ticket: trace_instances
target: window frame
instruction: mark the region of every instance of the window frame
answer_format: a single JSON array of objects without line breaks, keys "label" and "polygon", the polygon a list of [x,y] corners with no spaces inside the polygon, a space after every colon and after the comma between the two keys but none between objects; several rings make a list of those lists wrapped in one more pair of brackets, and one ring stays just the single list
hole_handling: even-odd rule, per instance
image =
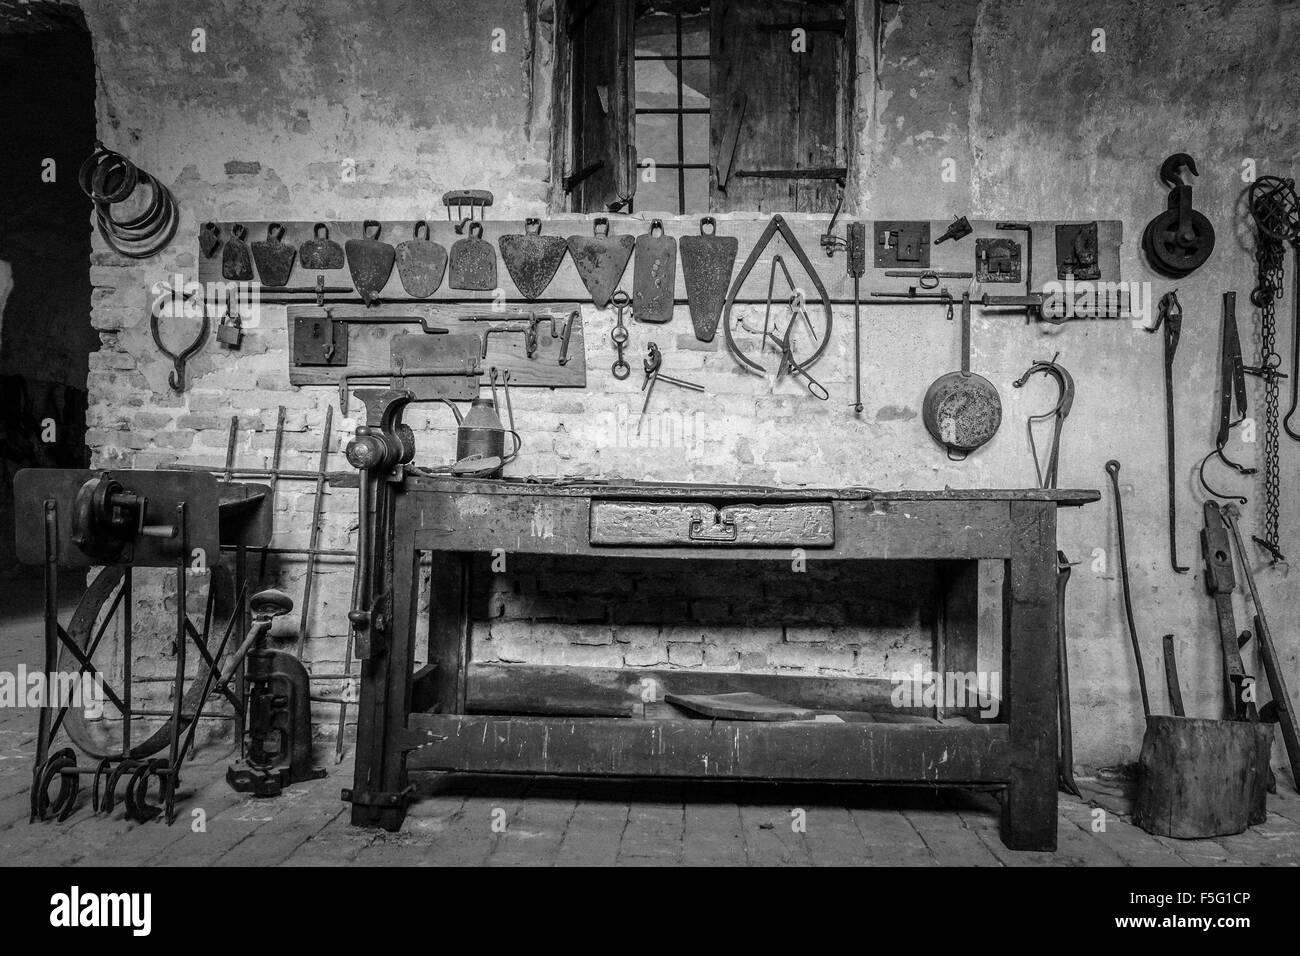
[{"label": "window frame", "polygon": [[[579,183],[573,185],[575,148],[574,45],[568,24],[594,4],[627,4],[634,22],[636,0],[555,0],[554,65],[552,74],[551,211],[594,214],[605,212],[628,213],[636,209],[636,181],[642,169],[635,142],[637,110],[634,86],[628,90],[625,121],[626,163],[630,197],[617,208],[609,205],[598,208],[585,208]],[[675,109],[648,109],[643,112],[678,113],[677,162],[656,164],[656,169],[669,169],[677,173],[678,215],[699,215],[759,208],[725,203],[725,190],[719,190],[712,132],[720,113],[728,108],[711,82],[707,110],[681,107],[682,79],[679,67],[677,88],[680,113]],[[809,0],[843,7],[844,27],[837,70],[836,132],[835,153],[843,159],[833,167],[815,167],[843,170],[832,200],[822,196],[815,207],[785,207],[779,203],[762,205],[763,211],[794,213],[832,213],[839,204],[851,212],[850,184],[856,181],[858,141],[862,132],[857,111],[860,38],[863,16],[879,9],[874,0]],[[708,163],[686,164],[682,116],[696,112],[709,114],[711,131],[710,153]],[[686,209],[685,173],[688,169],[707,169],[709,177],[708,209]],[[678,56],[636,56],[634,33],[629,33],[625,54],[631,72],[638,61],[660,59],[678,60]],[[709,59],[713,78],[719,61],[711,28],[709,55],[682,55],[685,60]],[[775,21],[782,16],[783,8],[773,3],[772,16]],[[810,177],[786,177],[787,181],[814,182]],[[681,53],[680,13],[676,53]],[[793,158],[788,169],[803,168]],[[712,14],[717,0],[708,5]],[[868,75],[864,82],[875,82]],[[752,101],[747,109],[757,108]]]}]

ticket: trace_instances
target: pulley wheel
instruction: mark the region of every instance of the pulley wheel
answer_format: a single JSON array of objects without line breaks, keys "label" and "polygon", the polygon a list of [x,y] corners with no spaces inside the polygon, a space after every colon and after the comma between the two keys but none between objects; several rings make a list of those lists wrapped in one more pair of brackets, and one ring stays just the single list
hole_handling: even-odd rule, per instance
[{"label": "pulley wheel", "polygon": [[[79,602],[66,633],[82,652],[87,653],[102,615],[111,605],[123,577],[122,566],[107,566],[97,576]],[[79,708],[69,707],[62,725],[72,743],[93,761],[122,757],[120,741],[102,742]],[[212,633],[219,635],[230,615],[236,614],[233,576],[223,564],[209,565],[209,588],[216,588]],[[136,741],[126,756],[139,760],[154,755],[170,744],[170,718],[144,739]],[[198,710],[207,671],[206,665],[200,661],[197,677],[188,681],[183,698],[182,714],[192,714]],[[66,648],[60,647],[59,666],[61,670],[75,672],[79,665]],[[113,803],[110,786],[109,807]]]},{"label": "pulley wheel", "polygon": [[1143,248],[1153,269],[1168,277],[1180,278],[1190,274],[1205,263],[1213,252],[1215,241],[1215,232],[1209,220],[1200,211],[1190,210],[1190,222],[1193,238],[1189,241],[1182,237],[1179,230],[1180,218],[1179,209],[1168,209],[1150,221],[1143,234]]}]

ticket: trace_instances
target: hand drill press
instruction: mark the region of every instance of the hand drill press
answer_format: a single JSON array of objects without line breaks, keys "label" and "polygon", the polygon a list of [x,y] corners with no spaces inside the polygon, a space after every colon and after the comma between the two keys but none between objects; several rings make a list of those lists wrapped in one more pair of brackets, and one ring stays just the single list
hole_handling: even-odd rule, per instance
[{"label": "hand drill press", "polygon": [[309,687],[307,671],[301,661],[288,652],[267,648],[267,638],[274,618],[292,611],[294,602],[282,592],[270,590],[257,593],[249,600],[255,623],[248,638],[252,645],[247,653],[245,679],[248,714],[247,748],[245,760],[227,770],[227,781],[234,790],[260,797],[277,797],[285,787],[297,782],[322,778],[327,772],[313,767]]}]

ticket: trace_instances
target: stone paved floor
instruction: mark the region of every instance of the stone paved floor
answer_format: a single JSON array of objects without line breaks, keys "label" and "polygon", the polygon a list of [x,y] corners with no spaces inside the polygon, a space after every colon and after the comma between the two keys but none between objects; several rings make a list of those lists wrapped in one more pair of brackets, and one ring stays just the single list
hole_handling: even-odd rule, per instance
[{"label": "stone paved floor", "polygon": [[[421,795],[400,832],[393,834],[352,828],[338,791],[350,783],[351,759],[333,767],[328,778],[296,786],[276,800],[255,800],[232,793],[223,780],[227,754],[210,750],[186,771],[177,825],[127,823],[120,815],[92,815],[86,790],[69,821],[27,824],[35,714],[25,710],[0,710],[0,864],[6,865],[406,865],[663,865],[686,864],[761,865],[1300,865],[1300,797],[1283,774],[1266,823],[1239,835],[1212,841],[1180,841],[1150,836],[1127,822],[1127,803],[1116,787],[1095,780],[1085,784],[1085,801],[1061,797],[1057,853],[1008,852],[997,837],[997,800],[989,794],[838,786],[697,784],[444,776],[421,779]],[[39,589],[0,584],[0,669],[12,671],[20,661],[33,667],[39,660]],[[1092,830],[1096,807],[1107,810],[1105,832]],[[794,809],[806,811],[805,832],[794,832]],[[201,833],[190,822],[200,808],[207,824]],[[332,760],[333,745],[320,747],[319,758]]]}]

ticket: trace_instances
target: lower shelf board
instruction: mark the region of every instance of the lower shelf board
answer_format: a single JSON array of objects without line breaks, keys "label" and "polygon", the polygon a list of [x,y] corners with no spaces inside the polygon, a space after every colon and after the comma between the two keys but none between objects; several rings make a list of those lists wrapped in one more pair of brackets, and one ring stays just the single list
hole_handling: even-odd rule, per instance
[{"label": "lower shelf board", "polygon": [[489,773],[935,783],[996,783],[1008,780],[1010,764],[1008,728],[1001,724],[981,724],[962,719],[919,718],[885,722],[874,720],[759,722],[683,719],[595,718],[412,714],[404,738],[408,770],[438,770]]}]

